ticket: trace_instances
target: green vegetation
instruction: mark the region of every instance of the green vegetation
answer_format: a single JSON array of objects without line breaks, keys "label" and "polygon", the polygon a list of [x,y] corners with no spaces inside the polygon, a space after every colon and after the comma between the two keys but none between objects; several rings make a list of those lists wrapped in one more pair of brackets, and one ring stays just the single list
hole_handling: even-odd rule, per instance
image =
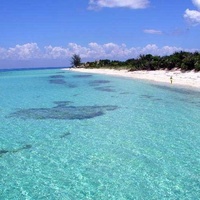
[{"label": "green vegetation", "polygon": [[129,59],[125,61],[108,60],[108,59],[96,61],[94,62],[88,62],[84,64],[85,69],[86,68],[106,68],[123,69],[127,69],[131,71],[140,70],[153,70],[166,69],[170,70],[174,68],[177,68],[182,70],[183,71],[191,70],[200,71],[200,52],[193,52],[195,53],[180,51],[168,56],[154,56],[150,54],[144,55],[140,55],[138,58],[134,59]]},{"label": "green vegetation", "polygon": [[72,67],[76,67],[80,66],[81,62],[81,58],[78,54],[74,54],[71,59],[71,63]]}]

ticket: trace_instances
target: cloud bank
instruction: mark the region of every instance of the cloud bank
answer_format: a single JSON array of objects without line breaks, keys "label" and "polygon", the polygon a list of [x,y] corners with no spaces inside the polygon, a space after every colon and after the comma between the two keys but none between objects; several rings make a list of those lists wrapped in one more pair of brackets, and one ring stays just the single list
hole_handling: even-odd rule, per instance
[{"label": "cloud bank", "polygon": [[89,3],[89,9],[98,9],[106,7],[109,8],[119,7],[123,7],[133,9],[142,9],[147,8],[149,4],[149,0],[90,0]]},{"label": "cloud bank", "polygon": [[194,51],[198,49],[185,49],[177,47],[169,46],[164,46],[160,48],[154,44],[149,44],[144,47],[128,47],[124,44],[119,45],[114,43],[99,44],[94,42],[89,44],[86,46],[82,46],[75,43],[69,43],[66,47],[52,46],[51,45],[41,48],[35,43],[29,43],[21,45],[17,45],[8,49],[0,47],[0,60],[28,61],[35,60],[50,60],[48,61],[55,60],[69,60],[73,54],[79,54],[84,61],[100,59],[113,59],[124,60],[130,58],[137,58],[141,54],[164,55],[169,55],[177,51]]}]

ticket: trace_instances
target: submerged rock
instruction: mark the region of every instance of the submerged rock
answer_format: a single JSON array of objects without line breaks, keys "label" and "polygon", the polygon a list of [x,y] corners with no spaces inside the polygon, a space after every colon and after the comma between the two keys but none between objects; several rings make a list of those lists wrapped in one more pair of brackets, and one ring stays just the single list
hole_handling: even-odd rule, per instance
[{"label": "submerged rock", "polygon": [[6,150],[2,150],[4,149],[0,150],[0,156],[2,156],[4,154],[8,153],[10,151]]},{"label": "submerged rock", "polygon": [[64,138],[70,135],[72,133],[69,132],[67,132],[65,133],[61,135],[60,134],[60,138]]},{"label": "submerged rock", "polygon": [[23,147],[20,149],[28,149],[32,148],[32,145],[28,144]]},{"label": "submerged rock", "polygon": [[32,145],[28,144],[20,148],[12,150],[3,150],[5,149],[0,150],[0,156],[4,155],[2,154],[11,153],[16,153],[20,151],[25,149],[29,149],[32,148]]}]

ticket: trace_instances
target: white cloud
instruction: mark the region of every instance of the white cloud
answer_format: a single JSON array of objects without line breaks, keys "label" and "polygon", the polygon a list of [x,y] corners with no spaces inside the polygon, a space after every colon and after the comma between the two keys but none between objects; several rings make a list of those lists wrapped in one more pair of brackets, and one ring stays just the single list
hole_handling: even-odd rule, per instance
[{"label": "white cloud", "polygon": [[161,48],[160,49],[157,45],[153,44],[149,44],[147,45],[139,50],[140,52],[140,54],[147,54],[158,55],[162,56],[174,54],[172,53],[177,52],[183,50],[184,50],[184,49],[176,47],[170,46],[164,46]]},{"label": "white cloud", "polygon": [[186,9],[184,16],[185,19],[194,24],[200,24],[200,12],[199,11]]},{"label": "white cloud", "polygon": [[199,49],[184,49],[176,47],[169,46],[165,46],[160,48],[154,44],[149,44],[144,47],[128,47],[124,44],[119,45],[114,43],[99,44],[94,42],[89,44],[86,46],[82,46],[75,43],[70,43],[65,47],[61,47],[57,46],[54,47],[50,45],[40,49],[36,43],[29,43],[22,45],[17,45],[14,47],[6,49],[0,47],[0,60],[22,60],[29,61],[37,59],[41,61],[48,60],[49,62],[55,60],[59,61],[69,60],[73,54],[79,54],[84,61],[94,60],[98,59],[125,60],[131,58],[135,58],[142,54],[147,54],[158,55],[162,56],[165,55],[169,55],[177,51],[194,51]]},{"label": "white cloud", "polygon": [[43,58],[52,59],[63,59],[70,56],[71,55],[68,49],[66,49],[62,47],[53,47],[50,45],[45,47],[44,46],[45,51],[45,55],[44,53]]},{"label": "white cloud", "polygon": [[5,49],[4,51],[4,57],[5,57],[9,59],[25,60],[39,58],[40,56],[40,50],[36,43],[26,43],[28,44],[21,45],[17,45],[14,47],[10,48],[6,51]]},{"label": "white cloud", "polygon": [[153,34],[162,34],[162,31],[158,30],[150,29],[146,29],[145,28],[144,33]]},{"label": "white cloud", "polygon": [[158,55],[162,56],[165,55],[169,55],[177,51],[194,51],[198,49],[185,49],[177,47],[169,46],[164,46],[160,48],[157,45],[153,44],[149,44],[144,47],[131,47],[129,48],[124,44],[119,45],[114,43],[99,44],[94,42],[90,42],[87,46],[82,46],[75,43],[69,43],[66,48],[62,47],[53,47],[51,46],[45,47],[45,57],[43,54],[43,57],[51,59],[70,59],[73,54],[79,54],[84,61],[100,59],[114,59],[123,60],[131,58],[135,58],[139,56],[141,54],[147,54]]},{"label": "white cloud", "polygon": [[[196,10],[194,10],[186,9],[185,13],[184,14],[184,18],[191,23],[195,25],[196,25],[200,24],[200,11]],[[200,0],[192,0],[193,4],[200,10]]]},{"label": "white cloud", "polygon": [[147,8],[150,2],[148,1],[150,0],[90,0],[89,3],[89,9],[97,9],[105,7],[111,8],[118,7],[124,7],[132,9],[140,9]]},{"label": "white cloud", "polygon": [[86,47],[82,47],[82,46],[75,43],[69,43],[68,46],[68,48],[71,53],[71,55],[75,54],[79,54],[82,58],[85,58],[88,53],[89,49]]},{"label": "white cloud", "polygon": [[192,0],[193,4],[199,9],[200,9],[200,0]]}]

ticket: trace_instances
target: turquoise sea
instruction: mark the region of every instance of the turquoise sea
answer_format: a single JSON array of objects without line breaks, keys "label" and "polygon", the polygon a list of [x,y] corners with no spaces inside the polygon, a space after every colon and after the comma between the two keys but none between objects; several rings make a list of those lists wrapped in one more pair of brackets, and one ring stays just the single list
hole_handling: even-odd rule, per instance
[{"label": "turquoise sea", "polygon": [[94,74],[87,74],[57,69],[0,71],[0,200],[36,200],[40,199],[57,200],[137,200],[166,199],[195,200],[200,198],[200,90],[193,90],[168,84],[156,84],[152,82]]}]

